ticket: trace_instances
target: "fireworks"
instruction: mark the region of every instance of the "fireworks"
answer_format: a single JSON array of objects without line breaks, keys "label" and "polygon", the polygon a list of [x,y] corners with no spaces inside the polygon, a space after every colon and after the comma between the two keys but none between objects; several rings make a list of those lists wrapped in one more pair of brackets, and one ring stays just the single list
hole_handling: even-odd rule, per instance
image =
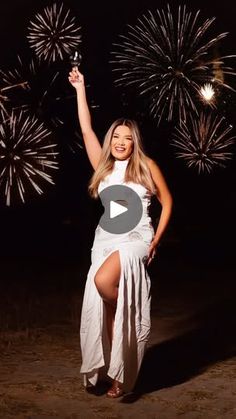
[{"label": "fireworks", "polygon": [[232,158],[233,153],[229,151],[230,146],[234,143],[236,136],[230,135],[233,126],[227,124],[224,117],[214,116],[211,112],[209,115],[201,113],[199,118],[196,119],[190,114],[188,122],[181,123],[179,127],[175,129],[172,144],[180,151],[176,153],[177,157],[182,158],[186,161],[188,167],[193,167],[197,169],[199,173],[206,171],[206,172],[210,173],[215,166],[220,166],[225,167],[225,162]]},{"label": "fireworks", "polygon": [[25,67],[22,62],[21,58],[18,56],[17,62],[17,66],[11,70],[5,72],[0,69],[0,73],[1,79],[0,81],[1,85],[0,90],[8,106],[5,106],[5,116],[9,116],[7,117],[10,118],[11,111],[7,108],[16,108],[24,106],[24,98],[22,104],[22,93],[24,97],[25,91],[29,92],[30,88],[28,80],[29,78],[29,74],[35,74],[34,62],[32,61],[25,72]]},{"label": "fireworks", "polygon": [[199,16],[199,10],[195,15],[187,11],[185,6],[179,6],[177,18],[172,15],[168,4],[167,11],[157,9],[155,14],[149,11],[139,19],[135,26],[128,25],[128,35],[120,35],[121,42],[114,44],[116,50],[112,51],[113,59],[110,63],[114,66],[113,70],[117,75],[114,83],[119,86],[135,86],[140,94],[145,96],[148,101],[151,115],[160,122],[163,117],[167,117],[168,121],[172,120],[175,115],[185,121],[188,110],[197,113],[197,106],[199,99],[199,91],[203,83],[212,82],[222,87],[231,88],[224,81],[222,74],[230,76],[236,75],[233,69],[224,65],[224,60],[234,56],[214,57],[216,47],[219,41],[226,37],[227,33],[221,33],[212,39],[208,38],[208,31],[215,18],[205,20],[202,24],[198,24]]},{"label": "fireworks", "polygon": [[29,87],[28,82],[26,79],[29,74],[34,74],[36,73],[35,68],[35,64],[33,60],[31,62],[28,68],[27,69],[27,77],[26,75],[25,68],[23,64],[22,60],[18,54],[17,58],[18,64],[17,62],[17,67],[7,72],[0,70],[1,78],[1,82],[6,86],[1,88],[1,90],[7,92],[17,87],[28,89]]},{"label": "fireworks", "polygon": [[200,92],[200,96],[204,103],[208,104],[212,106],[214,105],[215,99],[215,91],[211,83],[206,83],[201,87]]},{"label": "fireworks", "polygon": [[0,110],[2,114],[7,115],[8,115],[8,113],[5,105],[8,100],[7,96],[4,93],[2,89],[0,89]]},{"label": "fireworks", "polygon": [[62,83],[59,83],[59,71],[52,75],[48,68],[46,70],[46,74],[44,66],[39,66],[35,59],[23,61],[19,55],[18,57],[16,67],[6,71],[0,70],[1,80],[1,92],[4,93],[6,98],[13,109],[23,109],[28,111],[33,114],[42,118],[50,125],[56,127],[64,123],[58,114],[61,97]]},{"label": "fireworks", "polygon": [[35,117],[26,116],[24,112],[20,112],[19,116],[13,111],[8,120],[4,120],[0,125],[0,189],[4,189],[6,205],[10,206],[12,202],[18,198],[24,203],[26,194],[32,189],[42,195],[41,182],[45,181],[54,184],[50,171],[59,167],[56,158],[57,153],[55,150],[56,145],[51,143],[50,139],[51,135],[51,131],[45,128],[44,124]]},{"label": "fireworks", "polygon": [[35,19],[31,21],[28,28],[29,32],[28,38],[31,48],[33,48],[38,58],[49,62],[54,62],[57,60],[63,60],[68,55],[72,53],[77,48],[81,41],[80,28],[76,23],[75,17],[71,15],[71,11],[63,6],[63,4],[59,5],[53,2],[53,5],[44,8],[42,13],[36,14]]}]

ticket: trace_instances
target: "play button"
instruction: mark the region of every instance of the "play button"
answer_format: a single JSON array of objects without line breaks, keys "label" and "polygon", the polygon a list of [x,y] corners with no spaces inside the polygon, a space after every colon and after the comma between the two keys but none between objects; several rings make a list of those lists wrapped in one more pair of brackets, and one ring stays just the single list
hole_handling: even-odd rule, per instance
[{"label": "play button", "polygon": [[132,189],[126,186],[122,185],[112,185],[102,190],[99,195],[104,208],[104,212],[99,222],[100,225],[104,230],[114,234],[120,234],[125,233],[134,229],[139,222],[142,216],[143,211],[142,202],[138,194]]},{"label": "play button", "polygon": [[110,204],[110,218],[113,218],[118,216],[119,215],[120,215],[125,212],[128,211],[128,208],[125,207],[114,201],[111,201]]}]

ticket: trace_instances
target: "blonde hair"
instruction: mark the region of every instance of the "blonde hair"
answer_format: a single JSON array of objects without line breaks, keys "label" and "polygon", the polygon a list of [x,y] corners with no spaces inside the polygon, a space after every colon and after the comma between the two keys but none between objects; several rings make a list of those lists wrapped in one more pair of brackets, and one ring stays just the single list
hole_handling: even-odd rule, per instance
[{"label": "blonde hair", "polygon": [[114,131],[119,126],[124,125],[130,128],[133,141],[133,150],[128,162],[124,182],[132,182],[141,184],[147,188],[151,193],[155,193],[155,186],[149,169],[147,163],[147,158],[143,149],[140,131],[135,121],[128,119],[117,119],[111,126],[105,136],[99,163],[89,183],[88,189],[91,196],[97,199],[98,195],[98,187],[100,182],[105,179],[106,176],[111,173],[113,168],[115,159],[111,153],[111,146],[110,146]]}]

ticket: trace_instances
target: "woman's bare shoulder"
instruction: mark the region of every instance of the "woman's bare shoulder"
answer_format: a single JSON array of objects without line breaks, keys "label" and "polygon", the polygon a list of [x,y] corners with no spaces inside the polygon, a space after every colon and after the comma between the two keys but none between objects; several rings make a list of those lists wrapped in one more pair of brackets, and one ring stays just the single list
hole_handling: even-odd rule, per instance
[{"label": "woman's bare shoulder", "polygon": [[145,156],[146,162],[150,170],[155,167],[158,167],[157,163],[151,158],[147,156]]}]

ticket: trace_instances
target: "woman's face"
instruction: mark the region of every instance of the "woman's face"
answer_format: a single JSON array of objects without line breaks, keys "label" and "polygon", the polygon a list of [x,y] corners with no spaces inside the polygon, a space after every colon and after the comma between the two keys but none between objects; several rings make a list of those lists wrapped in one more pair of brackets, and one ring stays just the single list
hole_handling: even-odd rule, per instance
[{"label": "woman's face", "polygon": [[113,135],[111,141],[111,153],[114,158],[120,160],[124,160],[128,158],[129,158],[133,151],[133,141],[131,132],[130,128],[124,125],[119,125],[121,126],[117,126],[113,133]]}]

